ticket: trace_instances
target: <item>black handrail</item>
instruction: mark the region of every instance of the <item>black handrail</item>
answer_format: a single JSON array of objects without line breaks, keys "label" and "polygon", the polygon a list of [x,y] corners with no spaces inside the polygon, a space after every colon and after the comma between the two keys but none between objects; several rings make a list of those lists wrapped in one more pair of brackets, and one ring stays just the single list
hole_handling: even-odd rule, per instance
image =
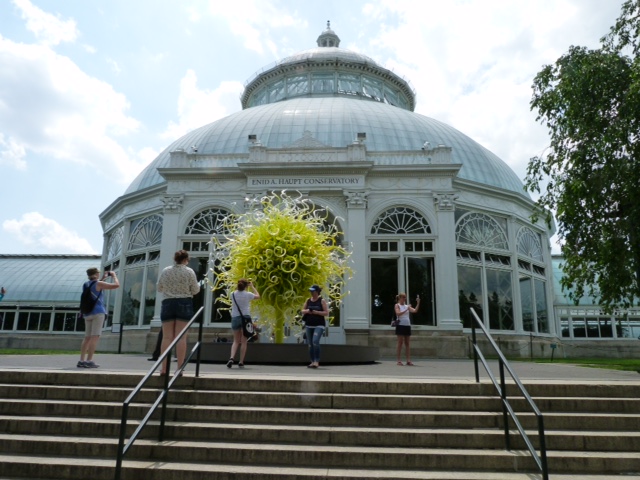
[{"label": "black handrail", "polygon": [[[476,382],[480,381],[479,375],[478,358],[481,360],[489,376],[501,397],[503,409],[503,416],[506,450],[511,450],[510,445],[508,418],[509,413],[513,421],[542,474],[543,480],[549,480],[544,424],[542,414],[520,380],[476,313],[474,309],[470,308],[472,316],[476,320],[471,322],[472,334],[472,341],[474,353],[474,363]],[[519,421],[515,412],[509,402],[507,396],[505,377],[505,367],[508,372],[533,411],[538,421],[539,449],[539,455]],[[476,324],[480,327],[497,355],[499,360],[500,384],[499,386],[485,358],[477,344],[476,337]]]},{"label": "black handrail", "polygon": [[[201,313],[205,307],[201,307],[190,320],[183,330],[160,356],[156,362],[123,403],[115,473],[115,480],[120,480],[123,460],[125,455],[133,445],[138,436],[162,401],[162,405],[159,435],[159,441],[163,441],[167,402],[169,390],[180,376],[192,357],[196,352],[196,368],[195,377],[199,376],[200,369],[201,349],[203,333],[203,321],[199,322],[198,341],[169,381],[169,368],[171,364],[171,352],[180,339],[185,335]],[[164,386],[156,400],[127,442],[125,440],[128,417],[128,410],[130,404],[165,359],[167,363],[167,375],[163,376]]]}]

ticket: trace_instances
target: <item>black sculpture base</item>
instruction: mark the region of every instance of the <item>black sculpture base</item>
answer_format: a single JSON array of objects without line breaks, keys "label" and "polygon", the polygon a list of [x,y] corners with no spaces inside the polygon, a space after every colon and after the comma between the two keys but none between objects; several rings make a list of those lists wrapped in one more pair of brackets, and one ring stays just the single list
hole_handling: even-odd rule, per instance
[{"label": "black sculpture base", "polygon": [[[283,344],[249,343],[245,360],[246,364],[263,364],[284,365],[288,364],[301,365],[310,363],[308,346],[304,344]],[[378,347],[347,345],[321,344],[321,364],[368,364],[377,362],[380,358]],[[230,357],[231,343],[226,342],[206,343],[202,345],[201,362],[206,363],[226,363]],[[236,361],[238,360],[239,352],[236,356]],[[190,350],[193,345],[188,345]]]}]

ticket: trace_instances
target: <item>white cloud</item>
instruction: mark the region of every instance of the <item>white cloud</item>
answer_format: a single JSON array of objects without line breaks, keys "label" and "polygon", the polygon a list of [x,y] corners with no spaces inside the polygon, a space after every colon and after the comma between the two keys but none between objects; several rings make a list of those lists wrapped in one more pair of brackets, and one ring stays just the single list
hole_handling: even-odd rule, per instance
[{"label": "white cloud", "polygon": [[175,139],[194,129],[224,117],[238,110],[238,99],[243,90],[243,85],[239,82],[222,82],[216,90],[198,89],[196,73],[190,68],[180,82],[180,91],[178,101],[178,123],[170,122],[166,130],[162,135],[165,139]]},{"label": "white cloud", "polygon": [[[307,28],[307,19],[300,18],[297,13],[291,14],[291,7],[279,8],[272,2],[266,2],[258,0],[237,0],[229,2],[209,2],[209,14],[217,19],[224,18],[231,32],[237,36],[242,38],[244,47],[263,55],[265,50],[271,53],[274,58],[279,58],[278,49],[278,43],[272,37],[273,33],[285,27],[293,26],[303,29]],[[191,14],[192,20],[199,21],[200,17],[195,17]]]},{"label": "white cloud", "polygon": [[4,221],[2,225],[4,231],[16,237],[18,241],[26,246],[38,249],[44,248],[48,251],[58,253],[62,252],[67,253],[97,253],[87,240],[80,237],[77,233],[67,229],[54,220],[46,218],[41,214],[37,212],[31,212],[23,215],[20,220],[13,219]]},{"label": "white cloud", "polygon": [[4,134],[0,133],[0,166],[6,166],[20,170],[26,170],[26,161],[24,160],[26,153],[24,146],[11,137],[5,140]]},{"label": "white cloud", "polygon": [[64,21],[59,17],[46,12],[35,6],[28,0],[13,0],[14,5],[21,11],[22,18],[26,20],[26,27],[43,43],[47,45],[57,45],[63,42],[74,42],[77,38],[79,33],[76,27],[76,22],[72,19]]},{"label": "white cloud", "polygon": [[529,158],[540,153],[548,143],[547,131],[535,121],[535,113],[530,111],[533,79],[543,65],[555,62],[573,44],[596,47],[600,38],[608,32],[620,10],[618,2],[609,2],[605,5],[595,0],[542,0],[526,4],[504,0],[492,0],[488,2],[471,2],[465,1],[416,3],[408,0],[383,0],[377,3],[369,3],[363,9],[363,16],[372,24],[378,24],[377,33],[369,39],[370,46],[361,46],[363,51],[375,52],[374,58],[411,81],[417,92],[416,112],[443,121],[458,129],[494,152],[512,167],[520,178],[524,178]]},{"label": "white cloud", "polygon": [[137,132],[140,122],[126,114],[129,104],[125,96],[115,91],[112,86],[85,73],[69,58],[56,53],[46,46],[22,44],[0,37],[0,131],[12,142],[27,152],[31,151],[49,158],[88,166],[118,182],[125,183],[131,181],[144,166],[137,158],[131,158],[115,138]]}]

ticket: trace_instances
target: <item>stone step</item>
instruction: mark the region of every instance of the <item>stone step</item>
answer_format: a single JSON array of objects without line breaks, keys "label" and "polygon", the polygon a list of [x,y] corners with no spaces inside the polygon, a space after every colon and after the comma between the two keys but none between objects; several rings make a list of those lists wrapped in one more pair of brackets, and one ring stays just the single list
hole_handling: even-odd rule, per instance
[{"label": "stone step", "polygon": [[[409,446],[431,448],[489,448],[502,449],[506,445],[502,429],[474,429],[386,428],[332,427],[314,426],[314,436],[309,436],[308,426],[251,425],[247,424],[166,422],[164,436],[176,440],[244,442],[261,443],[281,443],[315,445],[353,445],[387,447],[398,447]],[[0,417],[0,439],[16,435],[43,436],[98,436],[108,438],[118,438],[120,421],[107,419],[52,419],[45,417]],[[548,450],[609,451],[631,451],[640,452],[640,432],[546,431],[546,441]],[[159,434],[158,422],[152,420],[143,431],[140,438],[156,440]],[[525,450],[526,446],[515,429],[510,436],[512,448]],[[537,431],[526,432],[533,443],[537,446]],[[126,435],[131,435],[138,424],[131,422]]]},{"label": "stone step", "polygon": [[[334,377],[318,377],[313,380],[315,391],[321,393],[366,394],[433,395],[466,396],[470,395],[487,396],[496,396],[496,391],[492,384],[484,377],[480,383],[458,380],[413,378],[391,379],[350,378],[339,381]],[[26,376],[22,370],[0,370],[0,384],[20,384],[57,385],[116,388],[125,387],[129,391],[135,387],[143,376],[139,373],[132,372],[68,371],[53,370],[29,372]],[[185,388],[196,388],[200,390],[220,390],[298,392],[303,391],[308,381],[289,376],[272,376],[267,379],[262,376],[245,375],[238,377],[222,374],[212,373],[196,378],[192,369],[189,366],[184,378],[180,379],[179,386]],[[616,398],[629,398],[636,399],[640,397],[638,385],[630,382],[617,382],[606,385],[600,383],[584,381],[576,382],[542,382],[533,380],[523,382],[532,397]],[[519,392],[511,382],[507,382],[507,391],[510,396],[519,397]],[[161,386],[161,379],[157,375],[148,383],[149,388]]]},{"label": "stone step", "polygon": [[[183,406],[171,404],[167,410],[167,419],[176,421],[195,422],[205,419],[212,422],[230,422],[261,424],[297,424],[346,426],[351,425],[407,427],[418,426],[425,428],[431,427],[450,428],[502,428],[502,412],[496,411],[383,410],[316,408],[282,408],[255,406],[217,406],[197,405]],[[0,415],[22,415],[27,408],[30,415],[75,418],[87,417],[100,418],[119,418],[121,414],[121,402],[105,402],[26,400],[16,402],[10,399],[0,399]],[[545,427],[549,430],[640,431],[640,414],[611,414],[560,412],[544,413]],[[537,422],[533,413],[519,412],[518,417],[524,428],[537,429]],[[131,404],[130,409],[130,419],[140,419],[148,412],[149,404]]]},{"label": "stone step", "polygon": [[[383,409],[388,410],[457,410],[498,411],[502,408],[499,398],[475,396],[457,397],[434,395],[427,396],[417,395],[313,394],[283,392],[209,391],[178,390],[170,394],[171,403],[182,404],[250,405],[290,407]],[[126,388],[100,387],[83,387],[27,385],[0,385],[4,398],[99,401],[106,402],[121,402],[129,395],[130,390]],[[640,398],[624,398],[614,399],[606,397],[592,398],[560,398],[540,397],[534,399],[541,411],[548,412],[635,413],[640,411]],[[158,390],[144,389],[136,399],[139,403],[151,403],[157,398]],[[516,398],[511,401],[514,411],[529,411],[529,407],[525,400]]]},{"label": "stone step", "polygon": [[[214,478],[218,480],[361,480],[365,479],[382,480],[536,480],[542,478],[538,473],[498,472],[479,472],[454,470],[446,471],[425,471],[377,469],[307,468],[290,466],[278,467],[250,464],[240,464],[234,465],[213,463],[199,464],[173,462],[139,461],[125,460],[121,480],[201,480],[205,478]],[[0,480],[22,480],[26,478],[33,480],[113,480],[115,462],[111,460],[89,459],[81,460],[69,458],[38,456],[31,457],[9,456],[0,455]],[[612,475],[570,474],[554,474],[552,480],[612,480]],[[640,479],[640,475],[625,475],[625,480]],[[56,474],[43,476],[44,471]],[[8,472],[22,472],[17,474]]]},{"label": "stone step", "polygon": [[[517,450],[512,451],[479,449],[407,448],[346,447],[305,445],[177,441],[173,440],[161,443],[147,440],[138,440],[124,463],[144,461],[149,465],[172,462],[179,458],[181,463],[201,465],[211,464],[240,465],[258,465],[276,467],[320,468],[362,470],[366,469],[428,471],[519,472],[535,473],[535,466],[528,452]],[[553,473],[631,475],[640,473],[640,454],[632,452],[606,452],[550,451],[548,455],[549,470]],[[22,442],[25,446],[31,441],[31,448],[39,452],[35,457],[66,458],[72,463],[94,463],[94,460],[109,459],[112,466],[117,442],[99,438],[73,437],[55,440],[36,437],[30,439],[24,438]],[[34,458],[25,452],[14,452],[10,455],[2,454],[8,458]],[[18,471],[7,469],[3,464],[0,474],[17,475]],[[49,476],[60,475],[48,470],[37,474]],[[19,443],[20,439],[16,438],[11,442]]]}]

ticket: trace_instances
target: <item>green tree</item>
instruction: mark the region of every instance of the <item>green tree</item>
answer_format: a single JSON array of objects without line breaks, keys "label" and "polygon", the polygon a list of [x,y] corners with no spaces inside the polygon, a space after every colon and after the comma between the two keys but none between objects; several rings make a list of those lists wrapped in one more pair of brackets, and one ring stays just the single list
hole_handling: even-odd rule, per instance
[{"label": "green tree", "polygon": [[[317,284],[323,287],[323,296],[335,310],[345,294],[344,281],[352,274],[348,264],[350,253],[337,243],[341,234],[333,223],[328,222],[328,214],[301,196],[294,198],[284,192],[263,197],[252,210],[244,214],[227,216],[225,226],[228,232],[224,241],[213,240],[215,247],[215,280],[211,290],[225,289],[230,294],[240,278],[252,279],[262,298],[255,300],[253,309],[259,316],[259,324],[269,327],[272,331],[275,343],[283,343],[285,323],[295,328],[297,324],[296,315],[309,295],[309,286]],[[229,295],[222,295],[219,300],[230,307],[231,301]]]},{"label": "green tree", "polygon": [[538,114],[537,119],[550,131],[550,145],[543,155],[532,158],[528,165],[526,187],[529,191],[540,193],[537,217],[543,211],[550,222],[552,210],[556,212],[559,237],[565,241],[562,247],[564,276],[561,283],[575,302],[586,293],[593,296],[608,310],[618,306],[629,307],[640,294],[640,76],[640,0],[629,0],[623,4],[621,15],[608,34],[602,38],[600,48],[594,50],[573,46],[552,65],[546,65],[534,79],[531,106]]}]

